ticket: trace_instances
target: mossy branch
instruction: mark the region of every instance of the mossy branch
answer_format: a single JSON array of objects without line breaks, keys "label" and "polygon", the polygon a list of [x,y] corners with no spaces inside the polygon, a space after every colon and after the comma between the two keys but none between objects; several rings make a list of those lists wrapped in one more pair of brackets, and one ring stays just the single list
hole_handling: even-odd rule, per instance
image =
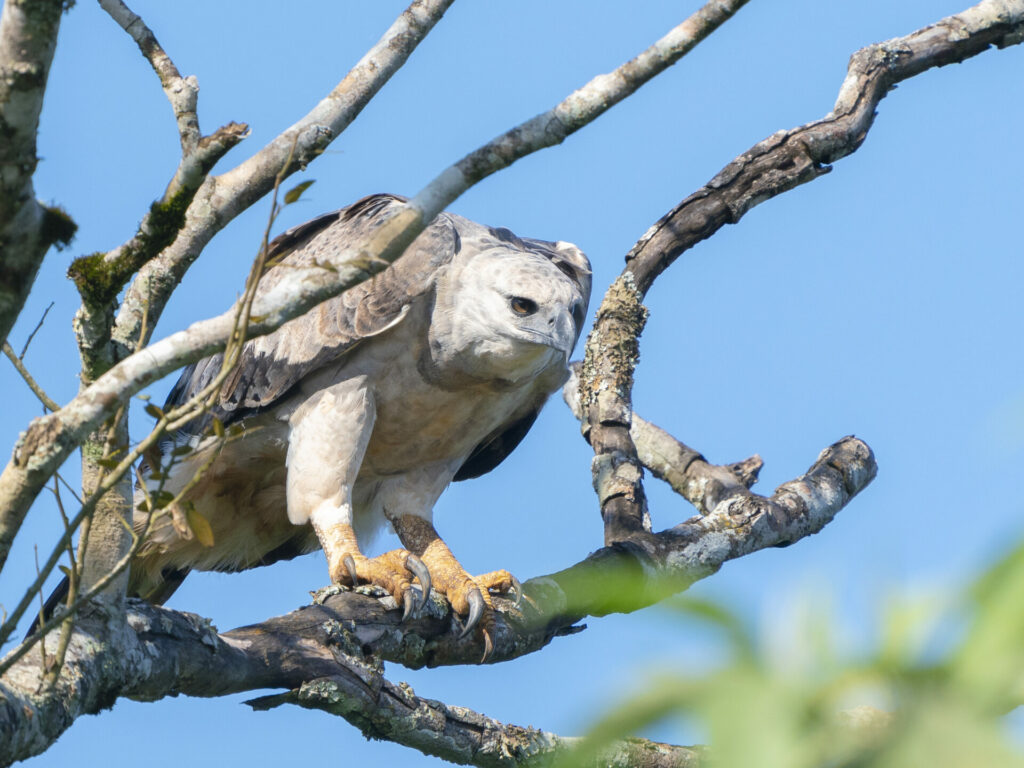
[{"label": "mossy branch", "polygon": [[149,212],[140,225],[136,237],[110,254],[99,251],[73,260],[67,273],[78,289],[84,303],[93,308],[105,307],[115,301],[118,294],[133,274],[152,258],[173,242],[184,223],[185,215],[192,198],[188,191],[183,190],[166,201],[156,201],[150,207]]}]

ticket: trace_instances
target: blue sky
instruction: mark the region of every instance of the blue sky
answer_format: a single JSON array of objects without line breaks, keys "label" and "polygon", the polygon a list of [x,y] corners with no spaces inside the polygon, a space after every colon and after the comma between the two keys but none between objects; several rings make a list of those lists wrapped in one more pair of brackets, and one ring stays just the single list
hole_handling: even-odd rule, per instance
[{"label": "blue sky", "polygon": [[[771,634],[784,624],[793,603],[812,595],[829,595],[850,647],[871,641],[877,605],[899,594],[950,594],[1021,536],[1018,470],[1024,455],[1024,365],[1020,346],[1022,156],[1024,45],[923,74],[888,95],[864,146],[822,179],[770,201],[682,257],[651,289],[634,408],[720,464],[761,453],[763,493],[806,470],[824,446],[853,432],[873,446],[880,468],[876,481],[818,536],[729,564],[693,592],[723,600]],[[660,215],[769,133],[822,117],[832,106],[850,54],[865,44],[901,35],[964,7],[965,0],[755,0],[679,64],[557,148],[530,157],[477,186],[451,207],[462,215],[528,236],[575,241],[594,262],[595,305],[633,243]],[[629,59],[699,6],[698,2],[461,1],[449,13],[356,123],[303,175],[317,182],[278,222],[281,229],[379,190],[413,194],[451,162],[510,126],[548,108],[586,80]],[[11,341],[17,350],[49,302],[56,303],[25,361],[54,398],[65,403],[76,391],[77,354],[69,327],[77,295],[63,275],[72,257],[121,244],[173,173],[179,148],[171,112],[155,77],[128,37],[91,2],[79,2],[64,20],[41,123],[37,193],[66,207],[81,227],[71,249],[49,255]],[[182,71],[200,79],[200,123],[206,132],[230,120],[249,122],[253,135],[226,157],[222,169],[242,160],[305,112],[334,85],[404,7],[404,2],[334,1],[281,2],[134,2],[131,7],[145,18]],[[520,660],[491,667],[411,671],[389,664],[389,678],[409,681],[418,693],[511,722],[571,735],[660,666],[697,670],[717,658],[714,637],[655,606],[632,615],[591,620],[587,631]],[[601,545],[602,529],[590,484],[589,449],[564,405],[554,400],[519,450],[492,475],[449,488],[436,508],[436,525],[469,571],[506,567],[524,579],[566,567]],[[117,704],[112,712],[80,720],[35,766],[107,764],[196,765],[342,757],[365,766],[438,764],[400,746],[366,741],[345,721],[294,708],[254,714],[236,698]],[[294,609],[327,580],[320,553],[242,575],[201,574],[190,577],[169,604],[209,617],[224,630]],[[213,240],[163,315],[157,337],[224,310],[240,289],[268,212],[264,200]],[[53,504],[42,498],[17,541],[0,589],[0,602],[12,604],[34,572],[33,544],[47,552],[59,524]],[[0,437],[7,446],[39,408],[9,365],[0,360]],[[656,528],[691,516],[689,506],[651,479],[647,484]],[[656,735],[686,741],[698,735],[667,724]],[[160,401],[173,381],[152,387]],[[146,421],[134,413],[136,437]]]}]

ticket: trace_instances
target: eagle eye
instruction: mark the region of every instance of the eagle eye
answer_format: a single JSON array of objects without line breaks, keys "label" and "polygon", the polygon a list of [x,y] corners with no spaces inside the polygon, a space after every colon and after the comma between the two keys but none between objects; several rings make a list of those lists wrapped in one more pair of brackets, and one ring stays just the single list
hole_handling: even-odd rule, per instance
[{"label": "eagle eye", "polygon": [[521,316],[527,316],[536,312],[538,308],[537,303],[525,297],[512,297],[510,300],[510,306],[513,312]]}]

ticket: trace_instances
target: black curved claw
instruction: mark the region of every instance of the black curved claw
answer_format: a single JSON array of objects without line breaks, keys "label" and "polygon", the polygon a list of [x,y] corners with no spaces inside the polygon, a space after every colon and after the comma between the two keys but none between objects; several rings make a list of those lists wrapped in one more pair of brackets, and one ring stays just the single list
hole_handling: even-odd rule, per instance
[{"label": "black curved claw", "polygon": [[410,587],[405,592],[403,596],[403,603],[404,605],[402,621],[405,622],[414,613],[415,597],[413,591]]},{"label": "black curved claw", "polygon": [[478,588],[474,588],[468,595],[467,599],[470,607],[469,615],[465,624],[459,636],[459,640],[463,638],[472,631],[482,616],[484,612],[486,604],[482,595]]},{"label": "black curved claw", "polygon": [[487,629],[483,629],[482,633],[484,638],[485,646],[484,652],[479,663],[483,664],[488,658],[493,651],[493,642]]},{"label": "black curved claw", "polygon": [[421,610],[426,605],[431,588],[431,577],[429,571],[420,558],[410,553],[407,557],[405,567],[419,580],[422,591],[422,597],[419,605],[417,611]]},{"label": "black curved claw", "polygon": [[523,593],[522,586],[519,580],[515,576],[510,574],[512,585],[510,590],[514,596],[514,605],[517,610],[520,606],[522,601]]},{"label": "black curved claw", "polygon": [[353,587],[358,586],[359,582],[355,564],[353,557],[349,554],[344,557],[343,562],[351,578]]}]

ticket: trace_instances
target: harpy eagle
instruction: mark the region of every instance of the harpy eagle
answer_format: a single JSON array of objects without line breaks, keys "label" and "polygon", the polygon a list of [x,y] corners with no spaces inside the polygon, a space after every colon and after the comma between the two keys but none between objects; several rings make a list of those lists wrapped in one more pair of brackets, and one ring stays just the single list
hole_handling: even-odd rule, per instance
[{"label": "harpy eagle", "polygon": [[[516,582],[506,570],[470,577],[432,526],[432,507],[450,481],[477,477],[496,467],[524,437],[546,399],[567,380],[567,362],[581,331],[592,285],[588,258],[574,244],[528,239],[445,212],[435,219],[392,267],[266,336],[248,340],[213,409],[161,445],[165,471],[148,476],[146,488],[177,494],[218,448],[209,428],[215,416],[223,425],[239,425],[185,499],[210,524],[212,547],[183,524],[180,510],[154,518],[146,543],[131,566],[129,593],[158,603],[166,600],[190,570],[238,571],[324,548],[332,583],[380,585],[409,613],[415,601],[410,585],[418,579],[424,602],[430,587],[446,595],[457,614],[468,615],[464,633],[475,625],[490,603],[489,590],[508,591]],[[291,229],[272,242],[268,255],[272,265],[257,290],[267,290],[290,268],[323,268],[341,257],[346,245],[365,237],[404,199],[390,195],[375,195]],[[214,355],[185,368],[164,407],[180,405],[214,379],[221,368],[222,356]],[[373,558],[364,557],[359,543],[389,522],[405,547]],[[142,488],[136,499],[135,527],[140,530],[147,524]],[[172,461],[171,453],[186,444],[195,450]]]}]

